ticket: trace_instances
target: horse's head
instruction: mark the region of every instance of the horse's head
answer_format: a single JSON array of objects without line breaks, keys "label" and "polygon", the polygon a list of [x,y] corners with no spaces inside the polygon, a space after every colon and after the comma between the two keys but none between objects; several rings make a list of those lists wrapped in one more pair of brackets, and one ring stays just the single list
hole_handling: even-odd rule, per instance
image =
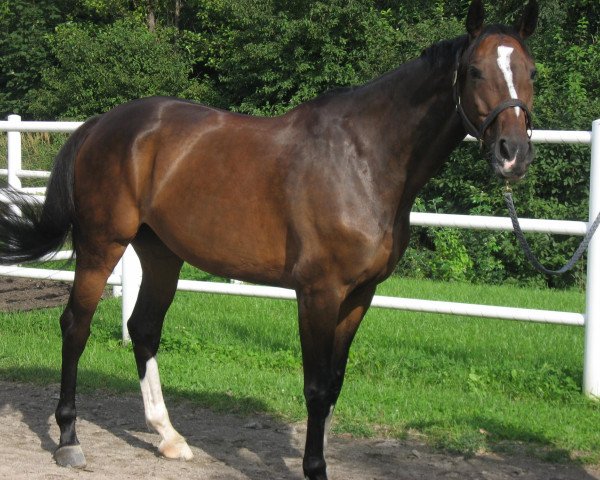
[{"label": "horse's head", "polygon": [[491,166],[498,175],[508,180],[518,180],[524,176],[533,158],[533,147],[530,140],[531,130],[531,111],[533,100],[533,80],[535,76],[535,64],[523,41],[535,31],[538,17],[538,3],[534,0],[530,0],[525,9],[521,21],[516,27],[494,26],[484,27],[484,8],[481,0],[473,0],[469,9],[466,25],[469,36],[469,45],[457,59],[455,83],[455,100],[466,130],[486,145],[490,151]]}]

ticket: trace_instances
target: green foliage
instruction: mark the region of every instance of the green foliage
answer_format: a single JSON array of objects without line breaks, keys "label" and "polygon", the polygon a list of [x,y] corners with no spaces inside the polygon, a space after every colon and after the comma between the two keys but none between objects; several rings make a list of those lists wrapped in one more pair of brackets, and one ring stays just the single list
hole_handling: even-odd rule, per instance
[{"label": "green foliage", "polygon": [[[68,134],[60,133],[51,133],[44,132],[40,133],[21,133],[22,163],[23,170],[43,170],[50,171],[54,158],[68,137]],[[23,187],[42,187],[47,185],[47,179],[23,178],[21,180]],[[6,165],[7,159],[7,141],[6,134],[0,137],[0,164]]]},{"label": "green foliage", "polygon": [[389,11],[377,11],[368,0],[336,1],[309,1],[281,2],[270,0],[244,1],[225,0],[221,2],[206,2],[203,20],[209,28],[207,66],[214,71],[212,79],[220,92],[222,105],[247,113],[276,115],[333,87],[361,83],[399,64],[395,47],[402,34],[392,26]]},{"label": "green foliage", "polygon": [[438,278],[442,280],[466,280],[472,269],[473,263],[470,258],[464,245],[461,241],[459,234],[456,230],[446,228],[442,228],[437,230],[434,236],[434,246],[436,253],[432,267],[432,273],[434,278]]},{"label": "green foliage", "polygon": [[45,42],[45,36],[60,19],[60,10],[50,2],[32,2],[24,0],[1,0],[0,5],[0,112],[4,118],[11,113],[18,113],[23,114],[27,112],[28,103],[25,97],[28,91],[39,83],[41,70],[48,64],[48,48]]},{"label": "green foliage", "polygon": [[51,48],[58,65],[45,70],[42,75],[41,88],[29,94],[30,111],[39,117],[54,117],[83,118],[106,111],[112,107],[130,100],[149,95],[182,95],[192,86],[188,77],[191,67],[184,57],[169,40],[170,30],[151,32],[142,24],[132,19],[125,19],[101,28],[71,23],[62,24],[51,39]]}]

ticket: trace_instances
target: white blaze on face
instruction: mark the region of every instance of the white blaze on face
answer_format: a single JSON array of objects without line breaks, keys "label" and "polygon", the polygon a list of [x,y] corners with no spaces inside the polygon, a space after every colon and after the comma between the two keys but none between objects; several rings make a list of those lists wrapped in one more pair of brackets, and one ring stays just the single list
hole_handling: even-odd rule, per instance
[{"label": "white blaze on face", "polygon": [[[518,99],[517,93],[514,84],[513,80],[513,76],[511,68],[511,56],[514,50],[514,48],[506,46],[498,46],[498,52],[497,63],[502,73],[507,84],[510,95],[512,99]],[[520,108],[514,106],[517,117],[520,115]]]}]

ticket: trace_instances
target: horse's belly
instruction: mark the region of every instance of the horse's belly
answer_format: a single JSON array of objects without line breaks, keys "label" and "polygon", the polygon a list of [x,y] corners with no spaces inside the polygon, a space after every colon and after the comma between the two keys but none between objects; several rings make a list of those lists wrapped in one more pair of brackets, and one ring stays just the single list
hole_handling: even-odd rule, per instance
[{"label": "horse's belly", "polygon": [[168,207],[155,209],[146,221],[172,251],[189,263],[201,269],[216,275],[248,281],[276,285],[286,285],[286,234],[275,212],[271,212],[264,206],[258,211],[240,202],[209,202],[201,194],[193,204],[184,204],[171,203]]}]

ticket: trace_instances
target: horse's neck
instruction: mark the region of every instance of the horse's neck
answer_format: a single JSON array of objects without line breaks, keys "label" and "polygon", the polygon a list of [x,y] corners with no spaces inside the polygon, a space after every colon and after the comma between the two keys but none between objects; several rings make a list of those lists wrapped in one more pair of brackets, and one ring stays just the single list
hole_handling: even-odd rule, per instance
[{"label": "horse's neck", "polygon": [[383,136],[381,141],[386,143],[388,151],[394,154],[387,159],[383,159],[382,175],[394,182],[401,199],[401,209],[409,208],[418,192],[423,186],[438,170],[464,138],[465,132],[461,122],[456,112],[452,91],[454,68],[454,63],[449,61],[434,64],[424,59],[417,59],[392,73],[382,79],[382,98],[389,98],[380,115],[380,129]]}]

